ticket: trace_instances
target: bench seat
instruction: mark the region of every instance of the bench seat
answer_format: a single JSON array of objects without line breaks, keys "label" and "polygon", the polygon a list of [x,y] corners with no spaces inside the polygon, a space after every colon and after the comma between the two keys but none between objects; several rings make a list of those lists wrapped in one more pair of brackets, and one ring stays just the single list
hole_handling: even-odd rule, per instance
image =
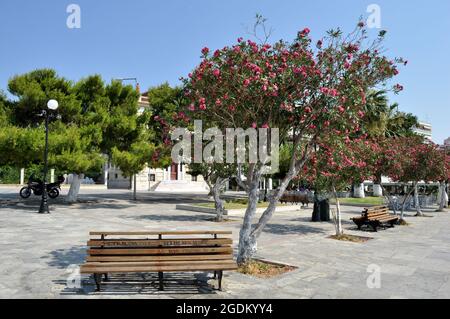
[{"label": "bench seat", "polygon": [[383,227],[386,228],[386,226],[394,227],[394,225],[398,222],[399,218],[396,216],[389,214],[389,209],[385,206],[375,206],[377,207],[367,208],[363,211],[361,216],[352,218],[350,219],[357,225],[358,229],[365,225],[370,226],[376,232],[379,227]]},{"label": "bench seat", "polygon": [[233,259],[232,239],[227,237],[219,237],[219,235],[228,235],[232,232],[218,231],[206,231],[200,232],[196,231],[178,232],[168,231],[170,232],[91,232],[89,236],[100,236],[100,238],[92,238],[87,241],[88,248],[86,262],[80,268],[80,274],[93,274],[97,289],[100,290],[101,286],[102,274],[107,281],[109,273],[143,273],[158,272],[160,290],[163,290],[163,272],[186,272],[209,271],[214,272],[214,276],[218,276],[220,290],[223,271],[232,271],[238,268],[236,263]]}]

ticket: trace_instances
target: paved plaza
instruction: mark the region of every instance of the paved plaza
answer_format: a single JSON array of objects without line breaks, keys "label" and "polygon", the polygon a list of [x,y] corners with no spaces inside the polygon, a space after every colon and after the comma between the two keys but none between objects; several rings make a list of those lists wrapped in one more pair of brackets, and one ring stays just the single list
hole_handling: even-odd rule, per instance
[{"label": "paved plaza", "polygon": [[[38,215],[39,198],[35,197],[25,201],[18,199],[17,188],[0,187],[0,194],[0,298],[244,298],[450,298],[450,213],[438,213],[427,211],[428,217],[413,217],[413,212],[408,213],[409,226],[400,226],[375,233],[368,231],[357,231],[350,219],[362,210],[357,207],[343,207],[343,222],[346,233],[374,238],[364,243],[342,242],[327,238],[335,232],[333,223],[314,223],[310,222],[311,208],[288,212],[277,213],[268,225],[258,241],[258,257],[297,266],[295,270],[270,279],[260,279],[234,272],[224,272],[224,288],[222,292],[215,290],[216,283],[211,274],[201,273],[167,274],[166,292],[158,292],[156,274],[113,276],[100,293],[95,292],[93,281],[87,276],[82,276],[81,289],[67,287],[67,280],[73,271],[73,267],[82,263],[85,257],[88,232],[93,230],[112,231],[155,230],[232,230],[236,248],[242,216],[233,215],[230,221],[218,224],[211,221],[212,215],[201,213],[175,210],[175,204],[196,202],[208,200],[204,194],[169,194],[139,193],[139,201],[132,202],[128,191],[93,189],[81,189],[81,203],[70,205],[63,203],[61,199],[51,203],[51,215]],[[367,284],[368,269],[380,269],[380,288],[369,288]]]}]

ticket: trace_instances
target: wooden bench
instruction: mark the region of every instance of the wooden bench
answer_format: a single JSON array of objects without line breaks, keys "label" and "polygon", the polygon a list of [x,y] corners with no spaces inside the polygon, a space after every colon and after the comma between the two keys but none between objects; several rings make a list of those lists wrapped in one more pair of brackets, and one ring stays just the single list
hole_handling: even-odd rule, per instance
[{"label": "wooden bench", "polygon": [[281,204],[285,204],[288,203],[293,204],[297,204],[301,203],[304,206],[309,206],[309,199],[308,194],[283,194],[283,196],[279,200]]},{"label": "wooden bench", "polygon": [[90,232],[91,239],[87,242],[88,249],[86,262],[80,268],[80,274],[93,274],[97,290],[100,291],[102,278],[107,282],[109,273],[141,273],[158,272],[159,290],[163,290],[163,272],[184,272],[207,271],[214,272],[214,278],[218,278],[218,289],[221,291],[223,270],[237,270],[237,265],[233,258],[232,238],[218,235],[232,235],[229,231],[169,231],[165,232]]},{"label": "wooden bench", "polygon": [[371,226],[376,233],[379,226],[384,228],[388,225],[393,228],[396,222],[400,219],[396,216],[389,214],[389,208],[385,206],[374,206],[376,207],[367,208],[363,211],[361,217],[355,217],[350,219],[355,223],[360,230],[363,225]]}]

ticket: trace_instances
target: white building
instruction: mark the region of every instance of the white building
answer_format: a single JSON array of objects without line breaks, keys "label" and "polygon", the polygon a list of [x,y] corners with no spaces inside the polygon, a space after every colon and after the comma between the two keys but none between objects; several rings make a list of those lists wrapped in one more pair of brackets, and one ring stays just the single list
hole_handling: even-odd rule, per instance
[{"label": "white building", "polygon": [[413,128],[413,131],[418,134],[423,136],[430,141],[432,141],[432,125],[428,123],[424,122],[418,122],[420,123],[416,126],[418,127]]}]

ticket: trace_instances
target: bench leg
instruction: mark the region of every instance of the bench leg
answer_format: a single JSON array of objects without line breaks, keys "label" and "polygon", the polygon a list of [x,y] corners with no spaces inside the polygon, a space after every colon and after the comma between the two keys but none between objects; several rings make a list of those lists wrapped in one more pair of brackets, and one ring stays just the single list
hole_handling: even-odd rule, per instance
[{"label": "bench leg", "polygon": [[163,285],[163,272],[158,272],[159,286],[159,290],[162,291],[164,290]]},{"label": "bench leg", "polygon": [[377,232],[377,224],[373,223],[371,225],[372,229],[373,227],[374,232]]},{"label": "bench leg", "polygon": [[218,290],[221,291],[222,291],[222,283],[223,271],[221,270],[219,271],[218,272]]},{"label": "bench leg", "polygon": [[217,271],[214,271],[214,279],[217,279]]},{"label": "bench leg", "polygon": [[106,272],[104,275],[104,280],[107,281],[108,281],[108,275]]},{"label": "bench leg", "polygon": [[100,291],[101,289],[101,274],[94,273],[94,278],[96,286],[96,291]]}]

